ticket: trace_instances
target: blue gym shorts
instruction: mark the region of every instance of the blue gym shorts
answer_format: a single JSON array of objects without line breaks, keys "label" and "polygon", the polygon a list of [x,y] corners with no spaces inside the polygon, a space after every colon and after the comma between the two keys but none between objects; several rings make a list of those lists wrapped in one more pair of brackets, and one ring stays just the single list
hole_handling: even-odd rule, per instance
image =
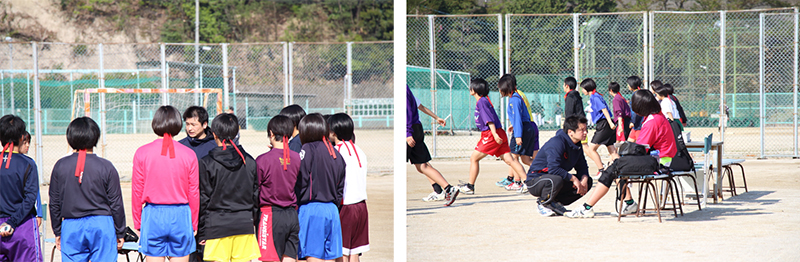
[{"label": "blue gym shorts", "polygon": [[117,257],[117,244],[116,232],[112,216],[88,216],[79,218],[67,218],[62,221],[61,243],[62,261],[116,261]]},{"label": "blue gym shorts", "polygon": [[328,202],[312,202],[299,206],[298,218],[300,226],[299,239],[299,247],[298,258],[303,259],[307,257],[312,257],[327,260],[331,260],[342,257],[342,246],[343,244],[340,219],[338,209],[335,204]]},{"label": "blue gym shorts", "polygon": [[532,122],[528,123],[524,123],[522,129],[522,145],[517,145],[515,137],[510,137],[509,140],[510,153],[518,155],[533,156],[533,152],[539,150],[539,132],[538,127],[535,123]]},{"label": "blue gym shorts", "polygon": [[158,257],[180,257],[187,256],[195,251],[196,247],[192,223],[191,212],[190,208],[187,204],[163,205],[147,203],[142,211],[141,222],[141,234],[139,244],[139,251],[147,256]]}]

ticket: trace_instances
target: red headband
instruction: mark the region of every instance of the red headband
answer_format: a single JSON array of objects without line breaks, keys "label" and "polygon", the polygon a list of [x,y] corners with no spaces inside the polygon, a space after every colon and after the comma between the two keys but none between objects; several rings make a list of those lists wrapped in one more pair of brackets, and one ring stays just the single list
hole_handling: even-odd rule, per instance
[{"label": "red headband", "polygon": [[86,155],[87,152],[86,149],[82,149],[78,151],[78,158],[75,172],[75,176],[79,178],[79,184],[83,183],[82,182],[82,176],[84,172]]},{"label": "red headband", "polygon": [[166,156],[168,151],[169,153],[170,160],[171,159],[175,158],[175,151],[173,143],[172,135],[168,133],[164,133],[162,143],[162,150],[161,154],[162,156]]}]

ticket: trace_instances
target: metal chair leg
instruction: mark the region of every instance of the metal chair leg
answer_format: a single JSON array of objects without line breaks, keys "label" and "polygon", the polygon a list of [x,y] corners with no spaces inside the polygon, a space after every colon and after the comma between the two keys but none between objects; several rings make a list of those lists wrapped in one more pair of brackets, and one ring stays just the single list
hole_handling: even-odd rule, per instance
[{"label": "metal chair leg", "polygon": [[735,163],[731,165],[734,165],[739,166],[741,170],[742,174],[742,176],[745,192],[749,192],[746,182],[745,170],[744,169],[743,165],[742,165],[738,163]]},{"label": "metal chair leg", "polygon": [[657,194],[657,189],[655,185],[652,181],[653,180],[647,180],[648,185],[653,189],[654,194],[651,195],[655,203],[655,210],[660,224],[661,222],[662,224],[661,213],[660,215],[661,210],[660,206],[661,206],[659,202],[659,197],[655,194]]}]

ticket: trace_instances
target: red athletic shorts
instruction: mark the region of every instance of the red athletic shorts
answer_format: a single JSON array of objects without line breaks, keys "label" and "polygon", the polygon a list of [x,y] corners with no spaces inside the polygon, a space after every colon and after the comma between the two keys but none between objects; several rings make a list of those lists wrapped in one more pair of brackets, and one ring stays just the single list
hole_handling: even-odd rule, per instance
[{"label": "red athletic shorts", "polygon": [[496,129],[497,134],[502,140],[499,145],[494,139],[494,136],[492,135],[491,130],[481,131],[481,138],[476,145],[475,150],[490,155],[495,156],[499,156],[510,152],[510,149],[508,145],[508,139],[506,133],[503,129]]},{"label": "red athletic shorts", "polygon": [[635,139],[637,139],[639,134],[641,131],[642,130],[631,130],[630,134],[629,135],[629,139],[637,140]]}]

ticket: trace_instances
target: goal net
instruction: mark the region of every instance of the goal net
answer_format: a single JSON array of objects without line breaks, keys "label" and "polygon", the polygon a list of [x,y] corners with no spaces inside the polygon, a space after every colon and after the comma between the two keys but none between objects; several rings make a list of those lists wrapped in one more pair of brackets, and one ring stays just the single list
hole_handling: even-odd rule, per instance
[{"label": "goal net", "polygon": [[[151,132],[151,121],[156,110],[165,103],[174,107],[182,112],[190,106],[197,105],[206,108],[211,118],[216,115],[223,112],[222,103],[222,90],[210,88],[164,89],[125,89],[104,88],[100,89],[87,89],[75,90],[72,106],[72,119],[83,116],[87,116],[97,120],[100,125],[106,124],[106,133],[126,134],[145,133]],[[106,119],[104,123],[100,123],[101,105],[104,99]]]}]

